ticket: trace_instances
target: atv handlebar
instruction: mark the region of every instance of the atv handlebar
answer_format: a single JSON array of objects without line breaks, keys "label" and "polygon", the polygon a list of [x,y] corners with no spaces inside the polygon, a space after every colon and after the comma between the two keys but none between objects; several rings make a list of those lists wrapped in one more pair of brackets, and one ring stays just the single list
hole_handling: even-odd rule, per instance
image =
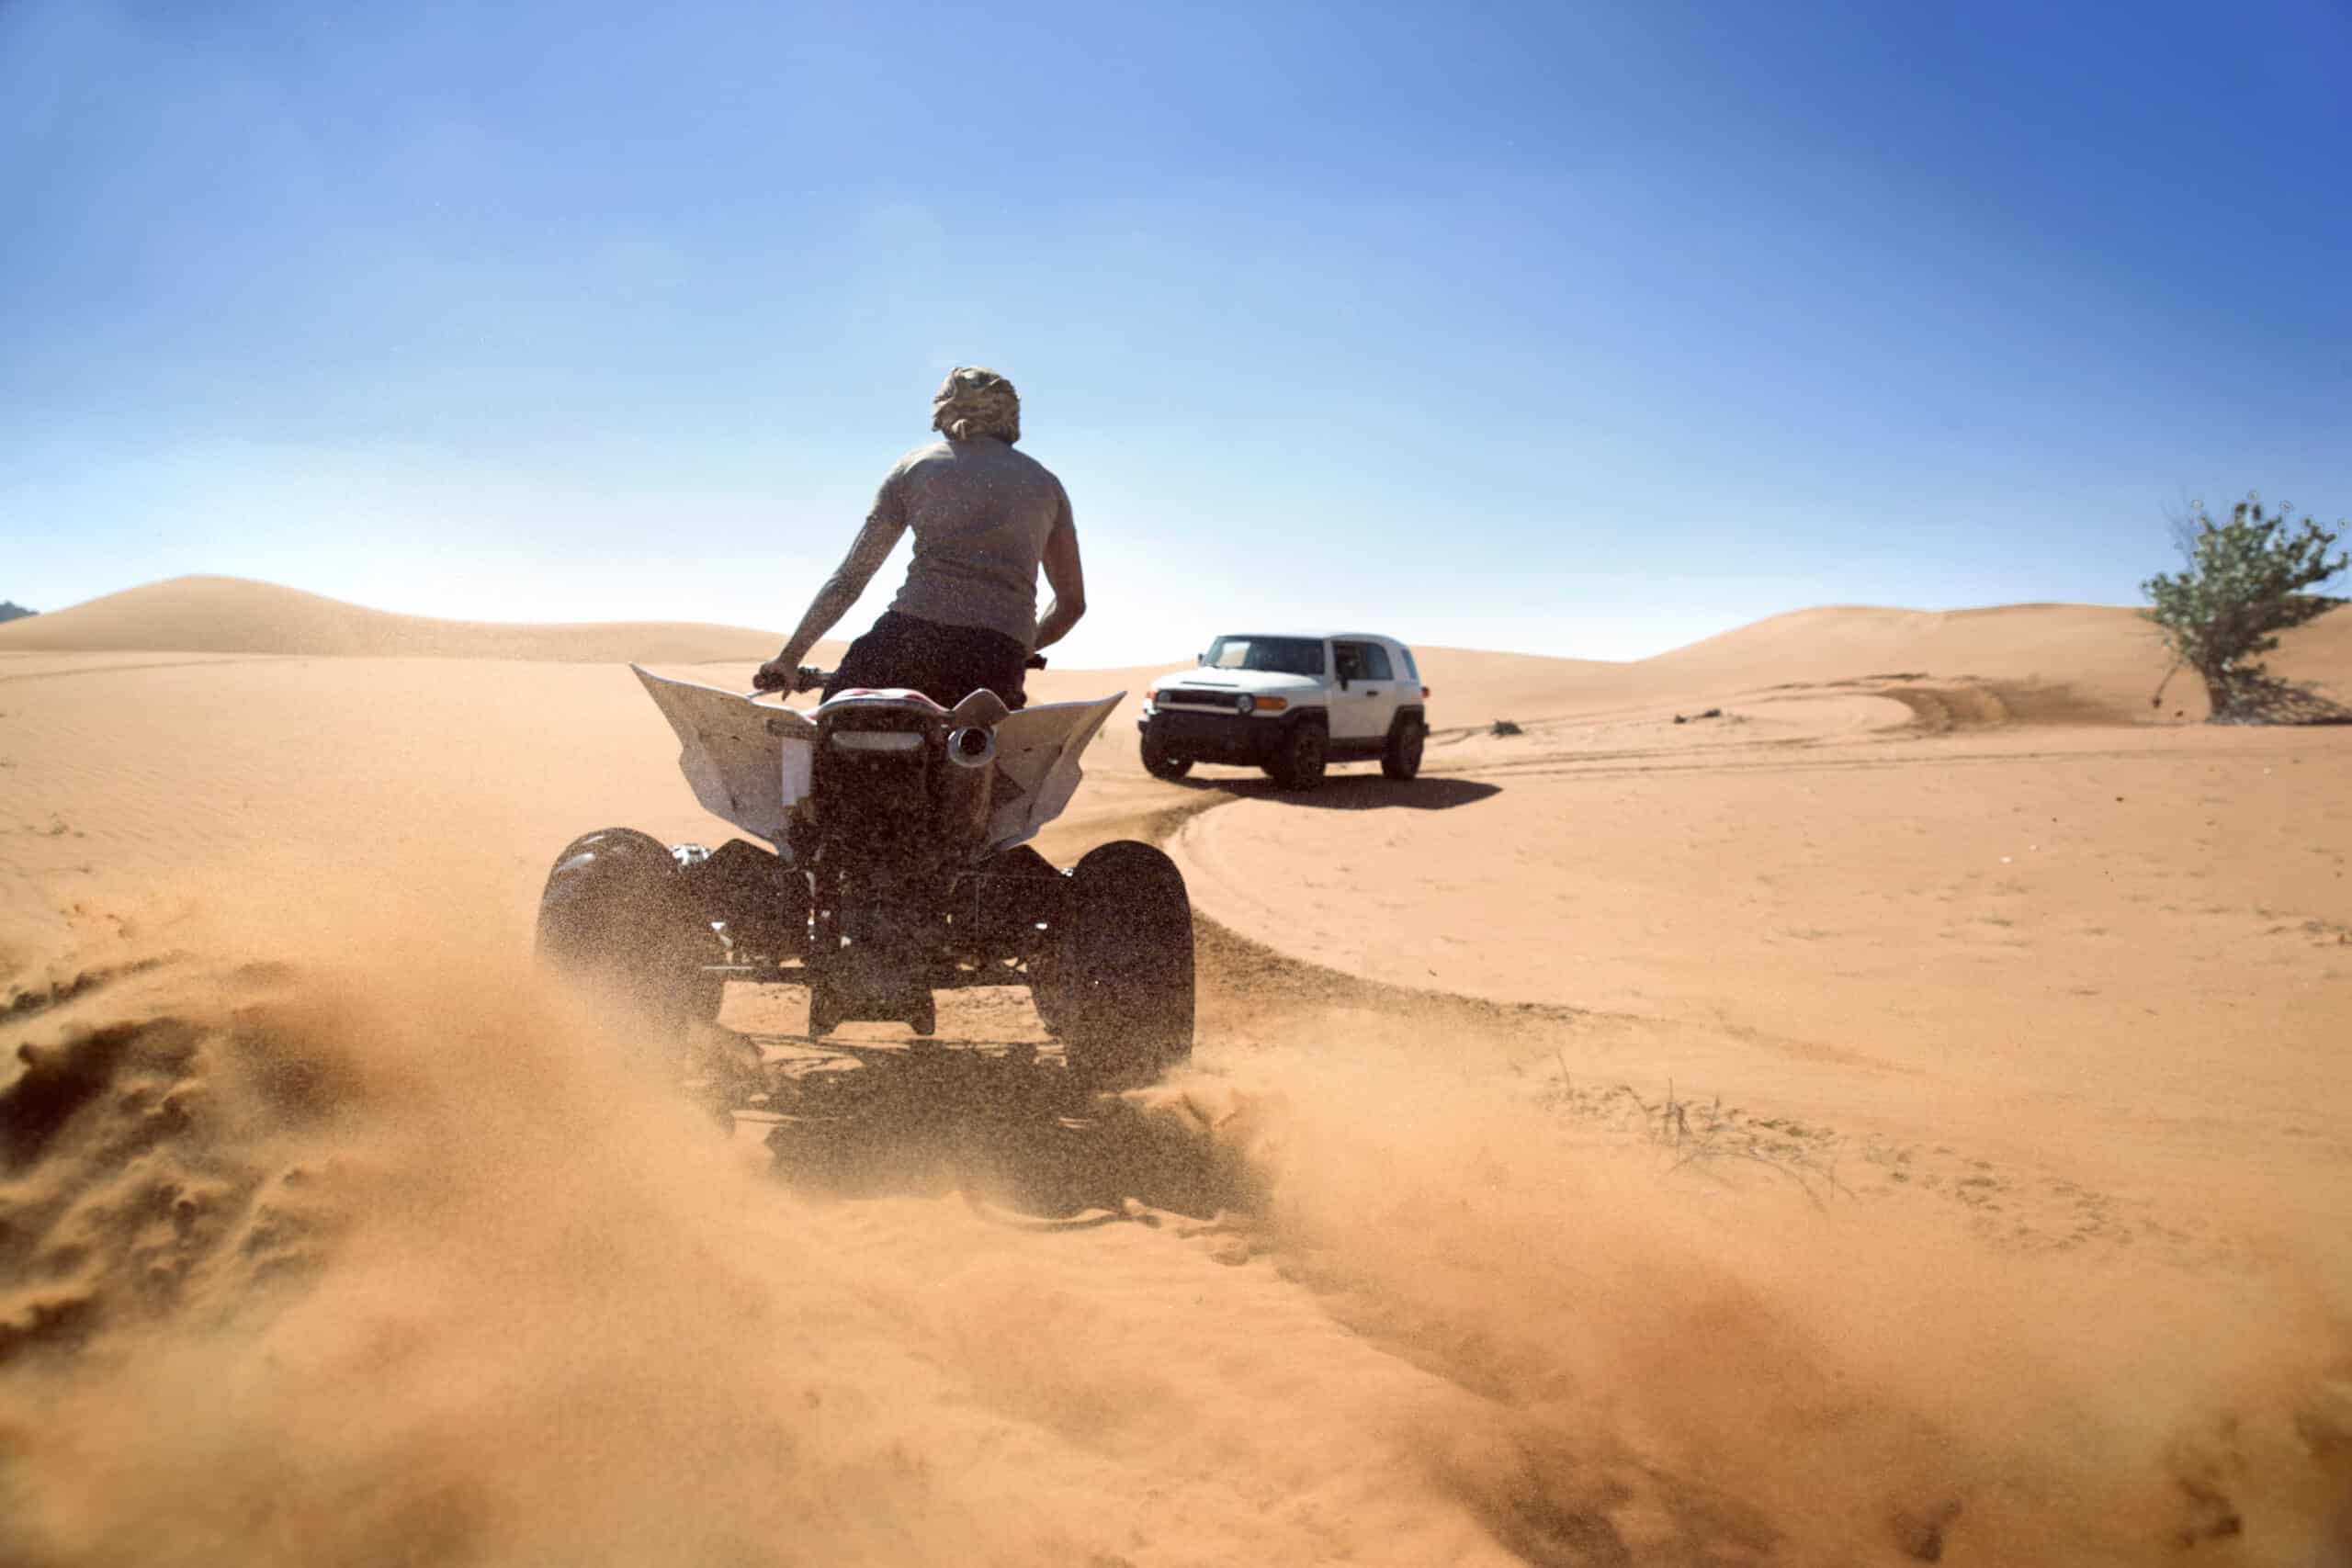
[{"label": "atv handlebar", "polygon": [[[831,679],[833,672],[810,666],[799,666],[788,686],[791,693],[799,694],[820,690]],[[783,678],[762,671],[754,675],[752,694],[786,691],[786,683]]]}]

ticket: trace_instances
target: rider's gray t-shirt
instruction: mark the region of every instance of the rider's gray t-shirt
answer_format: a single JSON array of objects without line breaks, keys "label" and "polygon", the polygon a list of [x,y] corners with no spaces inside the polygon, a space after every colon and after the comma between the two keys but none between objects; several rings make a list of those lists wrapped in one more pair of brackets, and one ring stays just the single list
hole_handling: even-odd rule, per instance
[{"label": "rider's gray t-shirt", "polygon": [[1046,543],[1057,529],[1075,528],[1069,502],[1060,481],[1041,464],[994,436],[944,442],[910,452],[894,467],[878,491],[872,517],[910,527],[914,536],[913,555],[904,584],[890,607],[899,613],[939,624],[994,630],[1029,648],[1035,634],[1036,581]]}]

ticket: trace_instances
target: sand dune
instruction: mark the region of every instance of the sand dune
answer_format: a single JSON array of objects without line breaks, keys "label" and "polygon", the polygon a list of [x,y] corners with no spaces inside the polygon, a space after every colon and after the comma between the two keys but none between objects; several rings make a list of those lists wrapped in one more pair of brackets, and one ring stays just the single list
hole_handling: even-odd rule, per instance
[{"label": "sand dune", "polygon": [[[1923,675],[1941,680],[1964,679],[2010,694],[2014,717],[2070,721],[2204,716],[2204,695],[2192,675],[2176,676],[2160,708],[2150,702],[2170,664],[2153,627],[2130,608],[2075,604],[2024,604],[1945,612],[1829,606],[1777,616],[1662,656],[1652,664],[1680,678],[1724,686],[1769,672],[1771,682],[1810,682]],[[2340,685],[2352,682],[2352,613],[2340,610],[2293,637],[2277,658],[2281,674]]]},{"label": "sand dune", "polygon": [[[1121,1137],[1082,1170],[1103,1223],[1038,1230],[1006,1212],[1047,1186],[1023,1143],[975,1144],[1001,1100],[924,1100],[902,1141],[858,1152],[849,1180],[781,1179],[673,1092],[669,1062],[627,1018],[536,976],[526,960],[535,894],[558,845],[607,822],[706,843],[723,836],[675,773],[675,740],[619,659],[736,685],[774,638],[688,627],[667,658],[630,628],[436,628],[253,585],[157,584],[187,640],[221,615],[285,616],[192,652],[83,621],[96,652],[0,639],[0,1560],[51,1567],[121,1562],[1541,1562],[2332,1563],[2352,1554],[2352,1109],[2335,1041],[2352,1010],[2352,730],[2263,731],[2142,721],[2160,664],[2119,610],[1806,611],[1632,666],[1424,649],[1442,736],[1412,785],[1344,768],[1315,796],[1279,796],[1239,769],[1147,778],[1125,724],[1096,743],[1078,802],[1041,843],[1060,863],[1109,838],[1170,834],[1204,919],[1197,1066],[1120,1111]],[[951,1042],[1038,1043],[1024,995],[974,990],[941,1011]],[[2277,662],[2290,676],[2352,676],[2352,615],[2305,630]],[[1051,669],[1041,700],[1137,689],[1157,671]],[[795,1028],[794,997],[737,991],[728,1019]]]},{"label": "sand dune", "polygon": [[239,579],[195,576],[148,584],[0,627],[0,650],[90,652],[128,650],[387,658],[489,659],[574,662],[758,660],[773,655],[783,640],[780,633],[687,623],[506,624],[442,620],[373,610],[276,585]]},{"label": "sand dune", "polygon": [[[1858,605],[1816,607],[1771,617],[1646,660],[1617,663],[1427,646],[1418,649],[1425,678],[1437,690],[1438,722],[1540,718],[1778,689],[1836,685],[1864,691],[1910,688],[1924,681],[2004,721],[2099,722],[2203,717],[2204,694],[2191,677],[2175,676],[2160,707],[2150,703],[2169,665],[2150,627],[2132,610],[2109,605],[2028,604],[1937,613]],[[199,575],[148,584],[0,627],[0,654],[163,652],[663,663],[758,662],[782,642],[775,631],[689,623],[506,624],[443,620],[374,610],[269,583]],[[2290,635],[2275,662],[2280,674],[2352,691],[2352,607]],[[1055,671],[1039,682],[1048,694],[1093,691],[1107,682],[1135,690],[1173,663],[1112,671]]]},{"label": "sand dune", "polygon": [[[1638,705],[1704,706],[1707,702],[1769,692],[1840,686],[1852,691],[1951,691],[2005,722],[2163,722],[2207,716],[2206,694],[2186,671],[2165,680],[2170,662],[2149,625],[2127,607],[2029,604],[1941,613],[1862,606],[1827,606],[1781,615],[1640,661],[1613,663],[1428,649],[1421,662],[1450,715],[1467,710],[1482,717],[1544,718]],[[2341,608],[2288,636],[2271,661],[2276,673],[2352,695],[2352,608]],[[2161,684],[2165,694],[2161,705],[2150,702]]]}]

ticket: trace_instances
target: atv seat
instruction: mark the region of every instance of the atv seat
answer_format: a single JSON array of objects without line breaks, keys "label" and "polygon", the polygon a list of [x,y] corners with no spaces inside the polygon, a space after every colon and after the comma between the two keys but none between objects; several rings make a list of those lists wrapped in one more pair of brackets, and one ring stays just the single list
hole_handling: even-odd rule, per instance
[{"label": "atv seat", "polygon": [[920,691],[899,688],[854,688],[842,691],[820,705],[813,712],[820,716],[836,706],[877,702],[899,703],[923,707],[961,726],[992,728],[1005,719],[1013,711],[999,695],[987,688],[977,689],[950,709]]},{"label": "atv seat", "polygon": [[875,701],[899,702],[918,705],[944,715],[949,710],[922,692],[903,688],[874,688],[861,687],[846,689],[821,702],[815,711],[821,712],[835,705]]}]

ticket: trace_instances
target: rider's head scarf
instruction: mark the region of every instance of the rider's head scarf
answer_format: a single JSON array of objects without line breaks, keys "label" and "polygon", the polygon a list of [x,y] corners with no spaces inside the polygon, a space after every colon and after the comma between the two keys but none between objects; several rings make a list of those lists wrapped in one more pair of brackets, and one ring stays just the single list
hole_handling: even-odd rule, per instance
[{"label": "rider's head scarf", "polygon": [[957,441],[990,435],[1012,444],[1020,439],[1020,400],[1012,383],[998,372],[983,367],[960,367],[953,369],[933,400],[933,429]]}]

